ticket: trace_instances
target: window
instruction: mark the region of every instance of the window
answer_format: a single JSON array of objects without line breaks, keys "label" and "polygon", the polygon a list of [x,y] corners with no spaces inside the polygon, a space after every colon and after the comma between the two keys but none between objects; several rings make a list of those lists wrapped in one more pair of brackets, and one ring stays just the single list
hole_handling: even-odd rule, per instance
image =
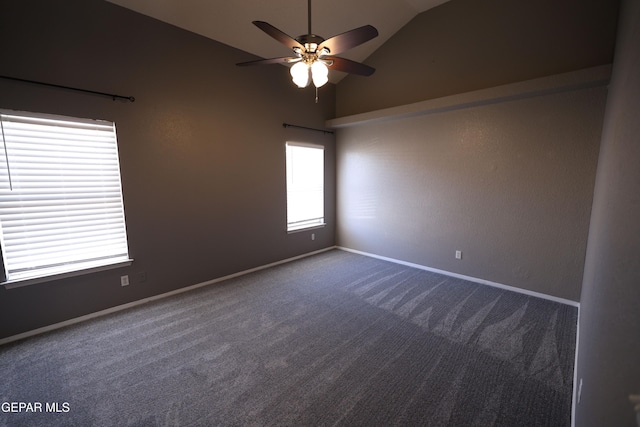
[{"label": "window", "polygon": [[286,146],[287,203],[287,231],[292,231],[324,225],[324,150],[323,146],[288,142]]},{"label": "window", "polygon": [[112,122],[70,118],[0,110],[1,139],[0,158],[0,234],[5,281],[11,283],[121,263],[130,262],[128,252],[115,126]]}]

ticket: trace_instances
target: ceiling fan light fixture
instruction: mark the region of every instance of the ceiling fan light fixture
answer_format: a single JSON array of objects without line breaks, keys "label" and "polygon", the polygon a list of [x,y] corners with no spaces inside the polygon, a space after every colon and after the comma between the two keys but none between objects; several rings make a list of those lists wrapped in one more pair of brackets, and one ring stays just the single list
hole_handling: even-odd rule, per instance
[{"label": "ceiling fan light fixture", "polygon": [[321,61],[317,60],[312,64],[311,69],[312,77],[314,85],[318,88],[322,86],[328,82],[328,68],[326,64]]},{"label": "ceiling fan light fixture", "polygon": [[267,64],[293,64],[290,69],[290,74],[295,85],[300,88],[306,88],[312,80],[316,90],[316,103],[318,99],[317,90],[328,82],[328,75],[329,67],[336,71],[365,76],[373,74],[375,68],[344,58],[340,58],[335,55],[360,45],[378,36],[378,32],[372,25],[366,25],[326,39],[311,32],[311,0],[308,0],[308,33],[294,38],[283,32],[267,22],[261,21],[253,21],[254,25],[271,37],[293,51],[294,56],[265,59],[243,62],[236,65],[241,66]]},{"label": "ceiling fan light fixture", "polygon": [[310,69],[308,65],[304,62],[296,62],[290,69],[290,73],[292,77],[293,82],[300,88],[304,88],[304,87],[308,86],[310,78]]}]

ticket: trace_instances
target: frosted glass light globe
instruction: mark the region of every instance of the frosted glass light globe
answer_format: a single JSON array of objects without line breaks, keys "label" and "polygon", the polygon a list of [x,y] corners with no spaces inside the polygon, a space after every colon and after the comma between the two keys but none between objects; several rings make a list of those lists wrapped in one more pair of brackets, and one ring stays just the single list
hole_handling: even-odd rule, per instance
[{"label": "frosted glass light globe", "polygon": [[300,88],[306,87],[309,83],[309,75],[310,73],[309,66],[303,62],[299,62],[295,64],[290,68],[290,73],[292,77],[293,82]]},{"label": "frosted glass light globe", "polygon": [[317,61],[313,63],[311,68],[312,76],[315,87],[320,87],[328,82],[328,67],[322,61]]}]

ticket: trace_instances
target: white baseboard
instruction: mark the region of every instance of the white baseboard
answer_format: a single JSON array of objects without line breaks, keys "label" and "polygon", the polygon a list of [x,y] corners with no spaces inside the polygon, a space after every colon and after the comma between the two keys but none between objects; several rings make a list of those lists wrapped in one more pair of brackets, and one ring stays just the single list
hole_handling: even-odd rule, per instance
[{"label": "white baseboard", "polygon": [[576,336],[575,351],[574,368],[573,389],[572,404],[571,423],[571,427],[575,427],[577,406],[579,402],[578,398],[579,396],[580,386],[578,376],[578,355],[579,347],[580,325],[580,308],[578,305],[578,319],[576,327]]},{"label": "white baseboard", "polygon": [[548,300],[576,307],[579,307],[579,303],[574,301],[545,294],[515,287],[494,282],[483,279],[473,277],[438,269],[429,267],[422,265],[391,258],[340,246],[335,246],[338,249],[391,262],[440,274],[490,286],[523,294]]},{"label": "white baseboard", "polygon": [[48,332],[65,327],[110,314],[176,295],[210,285],[272,267],[290,262],[324,252],[337,248],[333,246],[330,247],[300,255],[243,271],[178,289],[165,293],[153,296],[96,312],[43,327],[15,335],[0,339],[0,346],[5,344]]}]

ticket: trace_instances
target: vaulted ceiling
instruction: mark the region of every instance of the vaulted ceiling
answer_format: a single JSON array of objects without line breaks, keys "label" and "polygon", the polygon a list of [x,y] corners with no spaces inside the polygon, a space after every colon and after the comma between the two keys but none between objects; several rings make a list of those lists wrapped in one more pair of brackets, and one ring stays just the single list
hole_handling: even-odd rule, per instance
[{"label": "vaulted ceiling", "polygon": [[[236,0],[232,1],[212,0],[107,0],[113,3],[250,53],[263,58],[286,56],[291,52],[251,24],[255,20],[266,21],[292,37],[307,33],[308,25],[307,0]],[[325,38],[342,33],[363,25],[371,24],[380,32],[378,37],[339,56],[360,62],[364,60],[395,33],[418,14],[448,1],[441,0],[316,0],[311,3],[312,21],[312,32]],[[333,71],[329,79],[336,83],[346,74]]]}]

